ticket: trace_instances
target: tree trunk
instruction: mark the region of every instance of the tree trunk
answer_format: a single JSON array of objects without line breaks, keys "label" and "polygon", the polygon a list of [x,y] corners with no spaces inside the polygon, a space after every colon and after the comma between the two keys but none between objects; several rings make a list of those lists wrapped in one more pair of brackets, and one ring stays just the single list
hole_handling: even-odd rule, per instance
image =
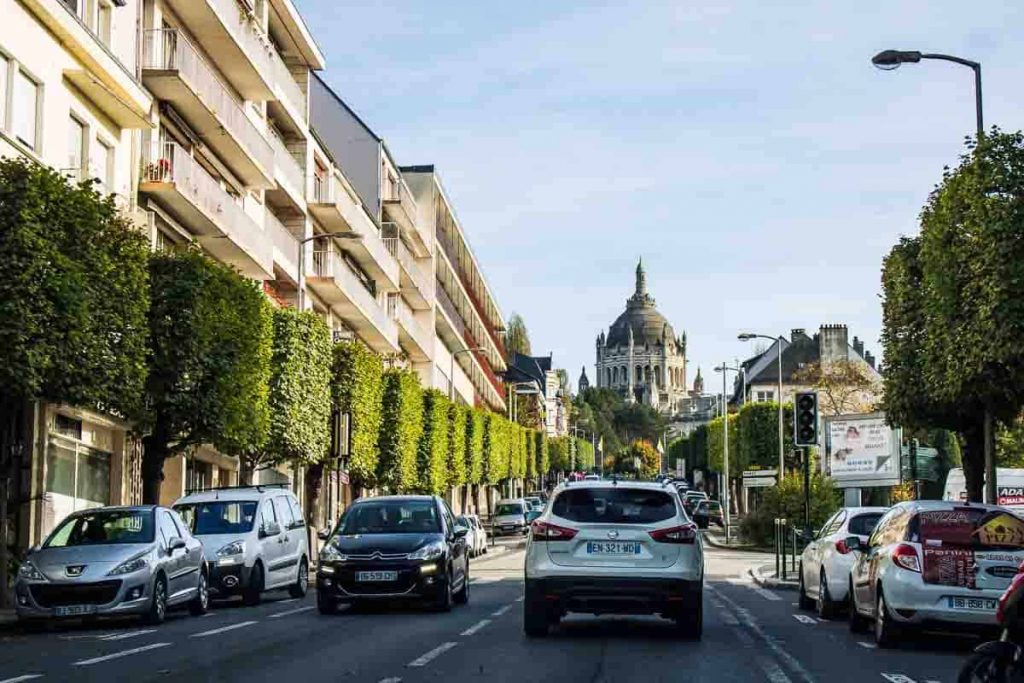
[{"label": "tree trunk", "polygon": [[254,468],[251,459],[245,456],[239,456],[239,472],[238,477],[240,486],[250,486],[253,480]]},{"label": "tree trunk", "polygon": [[170,450],[168,442],[156,435],[156,429],[154,434],[143,437],[142,480],[142,498],[143,504],[156,505],[160,503],[160,495],[161,485],[164,479],[163,469],[165,460],[170,456]]},{"label": "tree trunk", "polygon": [[986,407],[984,415],[984,453],[985,475],[985,501],[990,504],[998,504],[998,497],[995,454],[995,433],[994,418],[990,407]]},{"label": "tree trunk", "polygon": [[460,487],[460,494],[462,514],[469,514],[468,503],[468,495],[469,485],[465,484]]},{"label": "tree trunk", "polygon": [[962,462],[964,473],[968,500],[972,502],[981,502],[983,498],[985,462],[985,434],[984,425],[980,422],[962,433],[964,444],[962,455]]},{"label": "tree trunk", "polygon": [[305,479],[306,489],[306,511],[307,523],[311,528],[315,526],[316,514],[316,507],[320,496],[323,479],[324,467],[322,463],[316,463],[308,466]]}]

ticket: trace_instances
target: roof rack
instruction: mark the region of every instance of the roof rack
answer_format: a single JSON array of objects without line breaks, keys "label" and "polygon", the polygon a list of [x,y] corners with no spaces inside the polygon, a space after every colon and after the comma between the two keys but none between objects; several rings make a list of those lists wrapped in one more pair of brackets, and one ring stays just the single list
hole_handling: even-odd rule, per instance
[{"label": "roof rack", "polygon": [[224,486],[210,487],[202,487],[190,489],[186,489],[185,495],[190,495],[194,493],[207,492],[214,492],[238,490],[254,489],[261,493],[267,488],[288,489],[291,485],[286,482],[270,483],[247,485]]}]

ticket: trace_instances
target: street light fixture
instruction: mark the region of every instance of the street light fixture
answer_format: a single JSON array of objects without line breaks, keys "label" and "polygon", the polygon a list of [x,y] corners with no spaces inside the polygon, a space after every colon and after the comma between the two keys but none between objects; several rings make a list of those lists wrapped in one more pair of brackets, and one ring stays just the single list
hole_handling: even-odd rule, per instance
[{"label": "street light fixture", "polygon": [[950,55],[935,53],[925,53],[914,51],[885,50],[875,55],[872,59],[872,63],[881,70],[893,70],[905,63],[917,63],[924,59],[947,61],[971,68],[974,72],[975,80],[976,127],[979,140],[984,133],[982,98],[981,66],[978,62]]},{"label": "street light fixture", "polygon": [[335,232],[315,234],[309,237],[303,238],[298,240],[298,274],[297,278],[298,294],[298,308],[300,311],[304,310],[305,296],[304,278],[305,264],[305,245],[310,242],[318,239],[333,238],[351,240],[362,240],[364,236],[359,233],[351,231],[339,231]]},{"label": "street light fixture", "polygon": [[773,337],[766,335],[748,332],[738,334],[739,341],[750,341],[759,338],[769,340],[778,344],[779,348],[777,356],[778,382],[778,457],[779,461],[778,478],[778,484],[781,485],[785,470],[784,463],[784,429],[783,396],[782,355],[783,350],[782,345],[782,337]]}]

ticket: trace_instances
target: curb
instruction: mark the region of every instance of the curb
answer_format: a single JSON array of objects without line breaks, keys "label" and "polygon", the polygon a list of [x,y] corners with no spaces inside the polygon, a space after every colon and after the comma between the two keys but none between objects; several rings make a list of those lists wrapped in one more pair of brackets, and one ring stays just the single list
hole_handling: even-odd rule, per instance
[{"label": "curb", "polygon": [[732,550],[756,550],[755,546],[751,544],[736,544],[738,543],[727,544],[717,538],[706,530],[702,534],[706,542],[714,548]]},{"label": "curb", "polygon": [[774,573],[774,563],[770,563],[755,567],[748,568],[748,573],[756,584],[763,588],[782,590],[798,590],[798,581],[794,580],[783,580],[767,575]]},{"label": "curb", "polygon": [[487,562],[493,559],[497,559],[508,553],[525,547],[526,543],[526,538],[513,544],[505,544],[489,546],[486,554],[473,559],[470,561],[478,564]]}]

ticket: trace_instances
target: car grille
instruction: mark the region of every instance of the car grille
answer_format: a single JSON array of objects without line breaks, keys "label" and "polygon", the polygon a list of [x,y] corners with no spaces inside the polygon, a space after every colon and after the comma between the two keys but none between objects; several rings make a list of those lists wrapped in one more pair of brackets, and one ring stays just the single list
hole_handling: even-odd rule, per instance
[{"label": "car grille", "polygon": [[76,605],[104,605],[110,603],[116,598],[122,582],[119,579],[99,582],[75,584],[35,584],[30,586],[31,593],[36,603],[45,608]]},{"label": "car grille", "polygon": [[362,554],[346,554],[348,561],[355,562],[382,561],[391,561],[406,560],[409,555],[405,553],[387,554],[380,553]]}]

